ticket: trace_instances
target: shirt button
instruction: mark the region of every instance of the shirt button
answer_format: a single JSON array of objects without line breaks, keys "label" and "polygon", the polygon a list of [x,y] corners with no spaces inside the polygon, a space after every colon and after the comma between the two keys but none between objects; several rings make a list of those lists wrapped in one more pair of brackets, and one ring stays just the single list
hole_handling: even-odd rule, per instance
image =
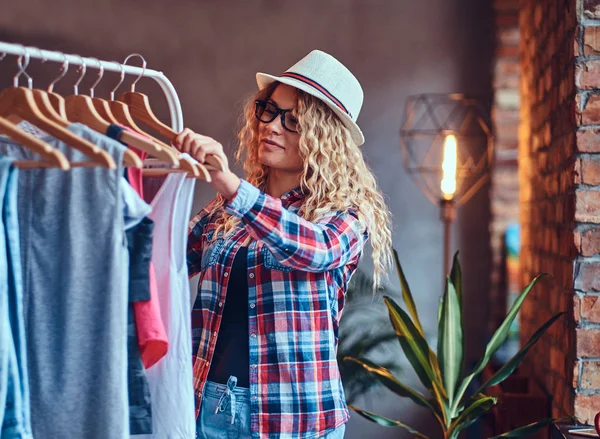
[{"label": "shirt button", "polygon": [[225,272],[224,275],[224,277],[228,277],[229,273],[227,272]]},{"label": "shirt button", "polygon": [[250,303],[250,307],[253,308],[255,308],[255,304],[254,303]]},{"label": "shirt button", "polygon": [[252,369],[256,369],[257,367],[257,365],[256,364],[252,364],[251,367]]},{"label": "shirt button", "polygon": [[257,397],[256,396],[252,396],[251,399],[252,401],[256,401],[257,399]]},{"label": "shirt button", "polygon": [[216,332],[214,332],[213,335],[213,337],[217,337],[218,333]]},{"label": "shirt button", "polygon": [[218,305],[220,307],[224,306],[223,305],[223,302],[219,302]]},{"label": "shirt button", "polygon": [[250,273],[249,276],[251,279],[254,278],[254,273]]},{"label": "shirt button", "polygon": [[254,338],[256,338],[256,334],[255,333],[251,333],[251,337]]}]

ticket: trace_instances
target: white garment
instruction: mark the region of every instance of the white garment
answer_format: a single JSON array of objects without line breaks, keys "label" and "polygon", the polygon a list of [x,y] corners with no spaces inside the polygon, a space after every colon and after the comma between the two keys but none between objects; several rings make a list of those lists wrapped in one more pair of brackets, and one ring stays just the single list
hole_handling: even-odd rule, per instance
[{"label": "white garment", "polygon": [[190,217],[195,179],[186,178],[186,174],[178,173],[169,175],[152,202],[152,211],[149,217],[155,222],[152,259],[156,272],[161,315],[169,341],[169,348],[166,355],[147,371],[152,404],[153,433],[151,437],[155,439],[187,439],[195,437],[195,406],[193,391],[192,350],[190,297],[186,259],[187,233],[187,225]]}]

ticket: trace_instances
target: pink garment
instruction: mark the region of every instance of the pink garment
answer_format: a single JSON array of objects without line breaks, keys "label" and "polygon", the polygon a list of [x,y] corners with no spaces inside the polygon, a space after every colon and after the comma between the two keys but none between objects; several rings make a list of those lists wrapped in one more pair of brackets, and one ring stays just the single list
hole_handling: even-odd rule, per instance
[{"label": "pink garment", "polygon": [[[134,302],[133,304],[135,320],[138,338],[138,344],[143,364],[147,370],[166,355],[169,346],[168,339],[161,315],[159,301],[155,270],[154,266],[151,262],[150,267],[150,300]],[[142,169],[131,168],[127,168],[127,177],[132,188],[143,198]],[[147,158],[147,153],[136,149],[132,147],[128,148],[132,150],[143,160]]]}]

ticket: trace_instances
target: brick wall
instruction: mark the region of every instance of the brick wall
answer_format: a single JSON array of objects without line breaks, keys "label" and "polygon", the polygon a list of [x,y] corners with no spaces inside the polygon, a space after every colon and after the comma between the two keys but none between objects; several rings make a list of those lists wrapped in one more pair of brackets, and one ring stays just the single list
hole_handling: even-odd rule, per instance
[{"label": "brick wall", "polygon": [[528,339],[532,332],[554,313],[567,310],[567,317],[560,320],[527,358],[527,368],[553,397],[553,416],[575,414],[581,421],[589,423],[600,406],[600,305],[598,301],[600,289],[600,162],[600,32],[600,0],[521,0],[520,30],[521,34],[521,123],[519,141],[519,160],[522,237],[522,283],[526,282],[539,272],[552,272],[556,277],[537,288],[522,311],[522,341]]},{"label": "brick wall", "polygon": [[492,300],[494,304],[489,329],[493,331],[498,327],[506,314],[507,290],[506,268],[503,260],[504,256],[503,247],[504,234],[508,224],[519,220],[519,194],[517,157],[519,112],[519,0],[494,0],[496,35],[496,47],[494,67],[494,100],[492,109],[495,137],[495,162],[492,170],[491,205],[492,215],[491,230],[492,264]]}]

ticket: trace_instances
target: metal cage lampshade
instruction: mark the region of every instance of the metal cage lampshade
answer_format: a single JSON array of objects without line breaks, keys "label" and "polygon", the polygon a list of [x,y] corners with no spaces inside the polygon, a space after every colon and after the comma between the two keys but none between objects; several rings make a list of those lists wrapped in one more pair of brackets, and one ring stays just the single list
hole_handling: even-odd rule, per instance
[{"label": "metal cage lampshade", "polygon": [[444,274],[449,271],[450,233],[450,226],[455,216],[455,208],[467,202],[488,180],[494,156],[494,139],[487,114],[480,103],[461,94],[429,94],[410,95],[406,101],[404,118],[400,132],[402,157],[405,170],[430,201],[441,207],[441,217],[444,224]]}]

